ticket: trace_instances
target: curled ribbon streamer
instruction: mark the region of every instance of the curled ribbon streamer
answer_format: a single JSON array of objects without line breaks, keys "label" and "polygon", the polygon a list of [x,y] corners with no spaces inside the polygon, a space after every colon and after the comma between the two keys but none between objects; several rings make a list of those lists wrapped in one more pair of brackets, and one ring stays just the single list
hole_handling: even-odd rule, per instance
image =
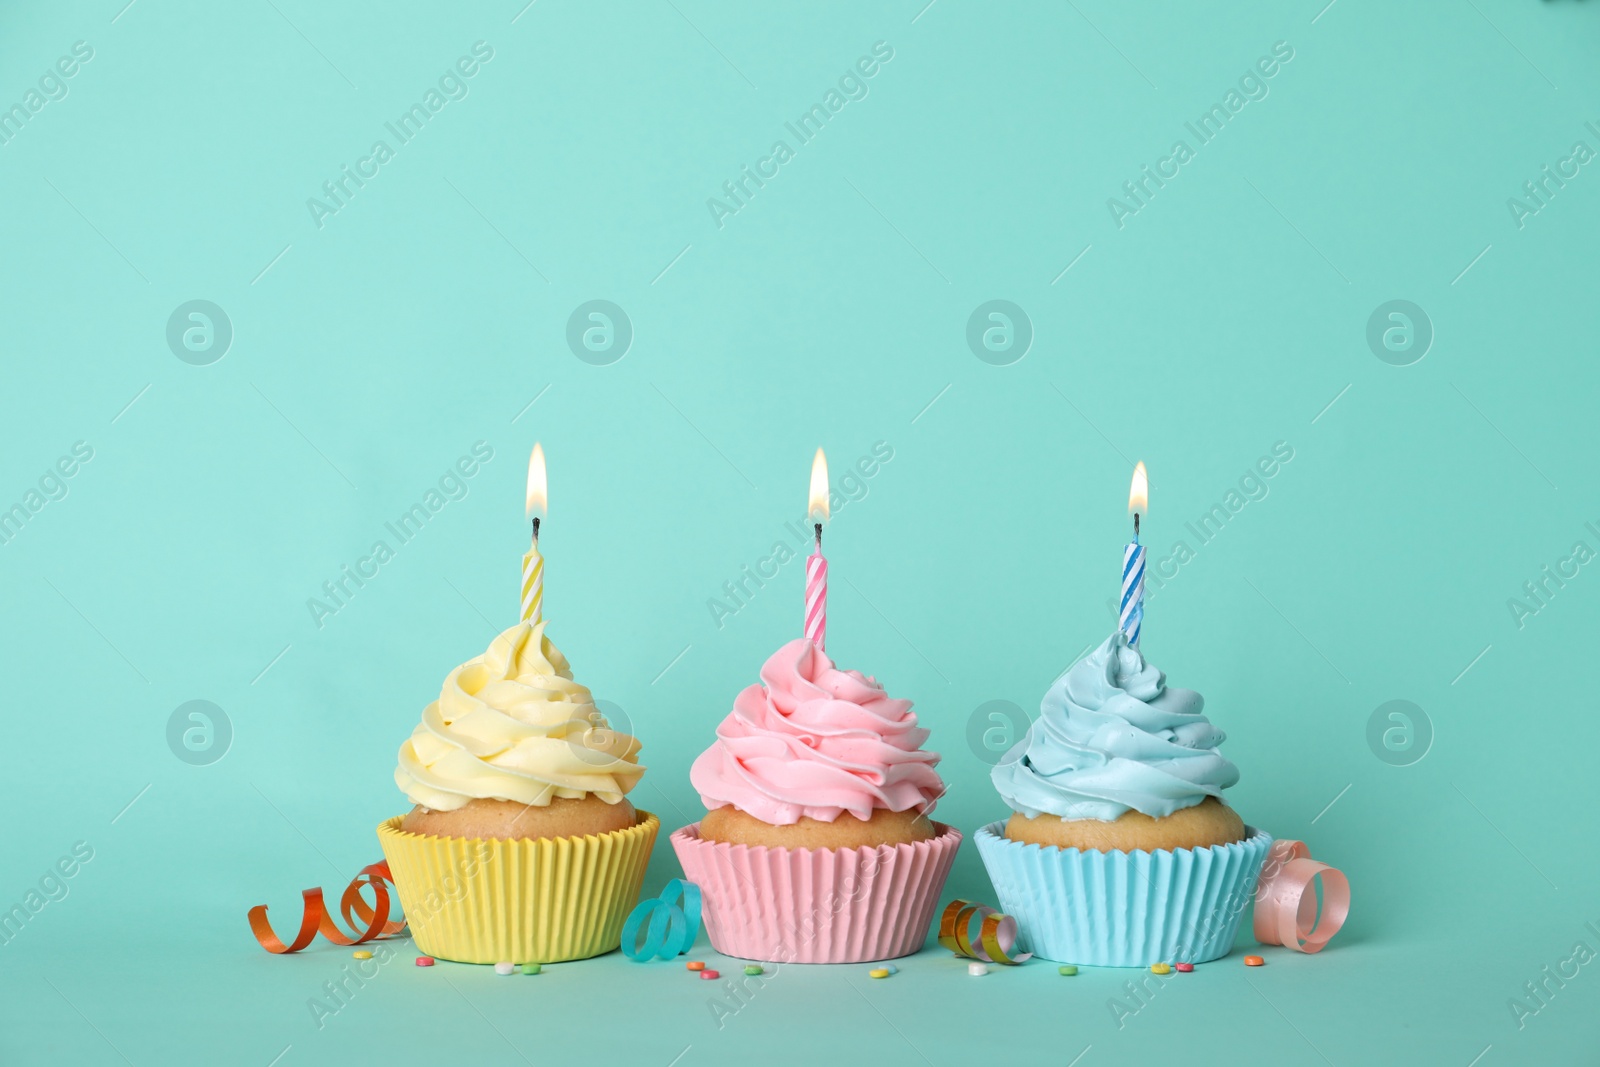
[{"label": "curled ribbon streamer", "polygon": [[[1272,843],[1257,891],[1252,930],[1258,942],[1264,944],[1279,944],[1307,953],[1319,952],[1339,930],[1347,918],[1350,904],[1350,889],[1347,877],[1338,869],[1311,859],[1309,849],[1302,841],[1279,840]],[[1314,881],[1319,875],[1322,881],[1321,915],[1319,919]]]},{"label": "curled ribbon streamer", "polygon": [[[670,959],[687,952],[697,937],[701,926],[702,898],[698,885],[675,878],[668,882],[657,898],[641,901],[629,915],[622,930],[620,947],[624,954],[635,961],[647,961],[654,958]],[[644,941],[640,941],[640,929],[644,928]],[[643,927],[647,918],[649,922],[648,928]]]},{"label": "curled ribbon streamer", "polygon": [[[1033,956],[1031,952],[1013,953],[1017,937],[1017,924],[1013,917],[999,913],[987,906],[956,898],[945,909],[940,918],[939,943],[957,956],[993,963],[1008,965],[1020,964]],[[971,922],[974,917],[982,917],[977,944],[971,940]]]},{"label": "curled ribbon streamer", "polygon": [[[405,919],[389,922],[390,898],[388,886],[394,884],[388,865],[385,861],[369,865],[345,888],[340,899],[340,912],[346,924],[358,932],[355,936],[346,935],[329,915],[320,886],[303,890],[303,911],[300,927],[293,941],[286,945],[274,932],[267,918],[267,906],[259,905],[249,910],[248,918],[252,933],[264,949],[273,954],[294,953],[306,948],[319,932],[330,941],[342,947],[396,935],[406,927]],[[366,885],[373,888],[373,904],[369,906],[361,893]]]}]

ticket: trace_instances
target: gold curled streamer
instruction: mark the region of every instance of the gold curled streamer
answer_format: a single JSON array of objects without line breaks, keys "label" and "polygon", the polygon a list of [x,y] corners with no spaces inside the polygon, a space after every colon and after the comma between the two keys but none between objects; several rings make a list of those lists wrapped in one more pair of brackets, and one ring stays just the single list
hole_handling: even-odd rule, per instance
[{"label": "gold curled streamer", "polygon": [[[1016,938],[1016,924],[1014,919],[985,905],[958,898],[948,904],[941,915],[938,939],[940,944],[959,957],[1006,965],[1019,964],[1031,958],[1032,952],[1012,953]],[[971,921],[975,915],[981,917],[977,946],[971,940]]]}]

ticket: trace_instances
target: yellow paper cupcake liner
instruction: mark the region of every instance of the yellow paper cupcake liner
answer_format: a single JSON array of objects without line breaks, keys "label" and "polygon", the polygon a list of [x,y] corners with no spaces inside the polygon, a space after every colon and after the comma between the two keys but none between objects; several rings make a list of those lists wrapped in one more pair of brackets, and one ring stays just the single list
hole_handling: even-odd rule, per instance
[{"label": "yellow paper cupcake liner", "polygon": [[624,920],[636,903],[659,825],[658,817],[641,809],[634,827],[597,835],[529,840],[478,839],[421,835],[400,830],[401,816],[381,824],[377,830],[414,941],[421,952],[440,959],[466,963],[545,963],[582,959],[617,949]]}]

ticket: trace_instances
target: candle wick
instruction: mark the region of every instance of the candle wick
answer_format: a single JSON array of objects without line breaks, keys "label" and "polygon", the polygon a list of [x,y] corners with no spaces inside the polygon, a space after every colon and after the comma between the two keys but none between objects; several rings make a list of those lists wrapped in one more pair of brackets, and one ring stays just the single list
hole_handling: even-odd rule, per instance
[{"label": "candle wick", "polygon": [[1136,544],[1138,542],[1140,531],[1140,515],[1136,511],[1133,516],[1134,530],[1134,540]]},{"label": "candle wick", "polygon": [[814,524],[816,551],[819,555],[821,551],[822,523],[818,522]]},{"label": "candle wick", "polygon": [[532,518],[532,537],[535,544],[539,539],[541,519],[536,516]]}]

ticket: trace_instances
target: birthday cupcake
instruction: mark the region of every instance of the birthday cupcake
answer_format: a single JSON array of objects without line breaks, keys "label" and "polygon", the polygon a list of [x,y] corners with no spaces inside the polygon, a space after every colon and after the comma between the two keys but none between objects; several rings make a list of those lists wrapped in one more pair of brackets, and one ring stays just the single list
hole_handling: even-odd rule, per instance
[{"label": "birthday cupcake", "polygon": [[610,729],[587,688],[575,682],[566,659],[544,634],[545,623],[522,622],[497,636],[485,653],[450,671],[441,693],[400,751],[394,780],[415,806],[408,814],[387,820],[377,831],[415,942],[426,954],[462,963],[549,962],[584,958],[617,948],[625,918],[635,903],[660,822],[625,799],[645,769],[637,763],[638,740]]},{"label": "birthday cupcake", "polygon": [[919,727],[909,701],[891,698],[875,679],[837,668],[814,642],[801,638],[785,644],[761,667],[761,682],[744,689],[716,731],[717,739],[692,765],[691,780],[709,811],[702,821],[679,830],[670,838],[688,878],[703,890],[707,931],[717,952],[737,958],[810,963],[842,963],[897,958],[920,950],[962,834],[928,818],[944,788],[936,770],[939,756],[922,748],[929,732]]},{"label": "birthday cupcake", "polygon": [[977,844],[1004,912],[1017,918],[1024,945],[1045,959],[1082,965],[1143,966],[1158,962],[1204,962],[1229,953],[1245,906],[1249,904],[1271,837],[1245,823],[1222,799],[1222,791],[1238,782],[1238,769],[1217,750],[1226,736],[1202,714],[1203,698],[1195,691],[1166,687],[1165,677],[1118,631],[1052,686],[1029,733],[992,769],[992,782],[1014,814],[979,830]]}]

